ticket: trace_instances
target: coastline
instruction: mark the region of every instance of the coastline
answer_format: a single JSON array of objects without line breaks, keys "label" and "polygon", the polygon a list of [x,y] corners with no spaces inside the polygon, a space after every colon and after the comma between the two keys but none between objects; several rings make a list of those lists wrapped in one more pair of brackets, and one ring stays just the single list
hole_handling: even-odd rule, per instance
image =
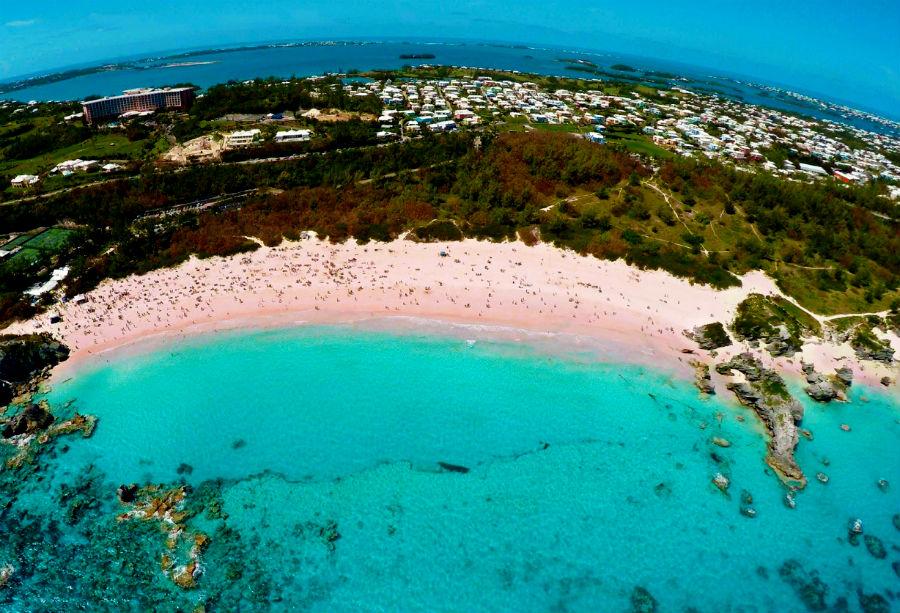
[{"label": "coastline", "polygon": [[[750,293],[781,294],[773,280],[756,271],[742,277],[742,287],[719,290],[691,283],[662,271],[640,270],[621,261],[605,261],[542,244],[530,247],[518,242],[492,243],[470,239],[452,243],[419,243],[406,240],[359,245],[353,239],[340,245],[310,238],[231,257],[193,258],[176,267],[102,283],[86,296],[87,302],[59,304],[60,323],[51,325],[47,314],[9,327],[6,333],[50,332],[71,348],[71,358],[53,370],[53,380],[76,371],[88,358],[126,347],[221,330],[244,328],[282,328],[297,325],[367,325],[384,319],[392,329],[412,322],[441,322],[443,331],[455,326],[485,326],[489,338],[544,334],[611,350],[617,360],[638,363],[691,376],[687,349],[703,360],[709,357],[681,332],[716,320],[728,325],[738,304]],[[848,346],[824,343],[806,343],[802,357],[823,374],[849,364],[858,382],[877,388],[883,375],[897,380],[897,368],[874,362],[860,363]],[[803,377],[799,358],[773,358],[763,351],[754,351],[767,367],[774,367],[791,379]],[[725,360],[749,347],[738,342],[715,352],[715,361]]]}]

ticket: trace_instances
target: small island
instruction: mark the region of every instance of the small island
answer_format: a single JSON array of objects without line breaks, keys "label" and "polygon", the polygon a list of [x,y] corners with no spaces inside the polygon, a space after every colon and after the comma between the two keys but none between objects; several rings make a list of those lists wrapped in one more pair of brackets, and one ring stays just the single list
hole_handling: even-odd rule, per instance
[{"label": "small island", "polygon": [[401,54],[398,59],[433,59],[436,57],[434,54],[426,53],[420,54]]}]

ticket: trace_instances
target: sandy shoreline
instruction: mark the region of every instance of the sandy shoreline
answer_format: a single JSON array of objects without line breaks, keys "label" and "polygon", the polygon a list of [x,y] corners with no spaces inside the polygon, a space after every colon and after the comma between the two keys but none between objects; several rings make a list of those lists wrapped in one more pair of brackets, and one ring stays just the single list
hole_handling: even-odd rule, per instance
[{"label": "sandy shoreline", "polygon": [[[491,243],[472,240],[446,244],[424,244],[405,241],[359,245],[352,241],[338,245],[311,239],[228,258],[192,259],[177,267],[154,271],[143,276],[106,281],[87,295],[87,303],[59,305],[62,322],[51,325],[47,314],[9,327],[7,333],[50,331],[72,349],[71,358],[54,372],[55,377],[71,371],[88,358],[149,339],[165,339],[212,330],[248,327],[285,327],[302,323],[333,324],[412,318],[462,325],[481,324],[498,329],[589,338],[616,347],[617,358],[685,372],[682,349],[698,350],[695,344],[682,335],[682,330],[714,321],[730,322],[736,307],[749,293],[780,294],[774,282],[759,271],[744,276],[742,287],[719,291],[682,280],[660,271],[641,271],[620,261],[608,262],[543,245],[528,247],[521,243]],[[859,380],[876,386],[882,375],[897,379],[896,368],[872,362],[859,364],[848,346],[806,344],[803,357],[824,374],[849,364]],[[800,373],[800,358],[771,360],[766,353],[763,360],[780,368],[789,376]],[[745,349],[739,344],[719,351],[721,358]]]}]

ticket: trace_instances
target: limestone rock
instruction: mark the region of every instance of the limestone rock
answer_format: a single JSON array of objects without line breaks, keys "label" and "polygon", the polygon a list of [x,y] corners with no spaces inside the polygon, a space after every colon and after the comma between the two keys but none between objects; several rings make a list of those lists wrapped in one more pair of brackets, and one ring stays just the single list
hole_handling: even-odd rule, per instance
[{"label": "limestone rock", "polygon": [[839,380],[845,385],[849,387],[852,383],[853,379],[853,371],[848,367],[842,367],[836,370],[836,375]]},{"label": "limestone rock", "polygon": [[727,386],[736,396],[741,404],[754,410],[766,426],[770,436],[766,461],[788,485],[794,484],[802,488],[806,483],[806,478],[792,455],[799,438],[798,424],[803,419],[803,407],[790,394],[783,380],[775,371],[764,368],[759,360],[748,352],[737,355],[727,362],[716,365],[717,372],[728,375],[733,369],[740,372],[748,379],[746,383],[731,382]]},{"label": "limestone rock", "polygon": [[711,381],[710,370],[708,365],[698,361],[693,360],[688,363],[695,369],[695,386],[702,392],[708,394],[715,394],[715,388]]},{"label": "limestone rock", "polygon": [[822,380],[805,388],[805,392],[813,399],[820,402],[830,402],[838,397],[838,392],[826,381]]}]

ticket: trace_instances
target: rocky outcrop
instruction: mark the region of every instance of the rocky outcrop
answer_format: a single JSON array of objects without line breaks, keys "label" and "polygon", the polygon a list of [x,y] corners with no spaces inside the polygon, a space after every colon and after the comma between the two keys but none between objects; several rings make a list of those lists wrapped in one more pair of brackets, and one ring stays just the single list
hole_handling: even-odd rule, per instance
[{"label": "rocky outcrop", "polygon": [[848,387],[851,386],[853,379],[853,372],[850,368],[845,366],[840,368],[836,370],[836,376],[839,381],[844,385]]},{"label": "rocky outcrop", "polygon": [[2,437],[5,439],[13,438],[14,436],[34,434],[47,428],[53,423],[54,419],[53,415],[37,404],[32,404],[18,414],[6,421],[2,429]]},{"label": "rocky outcrop", "polygon": [[799,438],[798,425],[803,416],[803,408],[789,393],[782,379],[775,371],[766,369],[751,353],[743,353],[735,356],[729,361],[717,365],[716,370],[721,374],[731,374],[734,369],[744,375],[746,382],[730,382],[727,386],[736,396],[741,404],[752,409],[765,424],[770,435],[766,460],[767,464],[776,471],[787,485],[801,488],[806,485],[806,478],[792,455]]},{"label": "rocky outcrop", "polygon": [[718,322],[695,327],[690,331],[684,330],[683,335],[697,343],[702,349],[710,351],[721,347],[730,346],[732,342],[726,331],[722,323]]},{"label": "rocky outcrop", "polygon": [[826,381],[821,381],[805,388],[806,393],[812,398],[817,401],[826,403],[838,398],[838,392]]},{"label": "rocky outcrop", "polygon": [[[150,486],[138,489],[135,485],[128,486],[122,485],[117,492],[120,503],[127,507],[126,511],[117,516],[117,521],[140,521],[157,522],[163,532],[167,534],[165,545],[167,552],[160,557],[160,568],[173,583],[182,589],[191,589],[197,587],[197,580],[203,571],[200,559],[201,553],[209,546],[210,539],[206,534],[189,529],[185,523],[191,514],[185,505],[186,496],[191,492],[190,487],[182,486],[167,490],[160,486]],[[175,565],[179,558],[184,563]]]},{"label": "rocky outcrop", "polygon": [[838,370],[836,376],[826,377],[814,371],[813,365],[805,363],[801,366],[807,380],[810,385],[805,388],[805,392],[812,398],[817,401],[826,403],[836,399],[845,402],[848,400],[844,392],[852,380],[853,374],[851,370],[845,367]]},{"label": "rocky outcrop", "polygon": [[5,406],[17,396],[35,390],[37,385],[49,369],[68,358],[69,352],[68,348],[52,338],[48,333],[23,336],[0,336],[0,406]]},{"label": "rocky outcrop", "polygon": [[710,370],[708,365],[692,359],[688,364],[693,367],[695,372],[695,386],[702,392],[710,395],[715,394],[715,388],[711,381]]},{"label": "rocky outcrop", "polygon": [[879,338],[873,331],[873,323],[868,321],[860,321],[849,327],[839,338],[848,340],[858,359],[878,361],[888,364],[893,363],[894,349],[887,342]]},{"label": "rocky outcrop", "polygon": [[16,469],[27,463],[31,463],[44,447],[55,437],[80,431],[85,438],[91,436],[96,425],[96,417],[75,413],[70,419],[59,420],[51,414],[45,400],[38,404],[32,404],[17,414],[5,420],[0,419],[0,442],[17,448],[15,454],[7,458],[5,464],[7,468]]}]

